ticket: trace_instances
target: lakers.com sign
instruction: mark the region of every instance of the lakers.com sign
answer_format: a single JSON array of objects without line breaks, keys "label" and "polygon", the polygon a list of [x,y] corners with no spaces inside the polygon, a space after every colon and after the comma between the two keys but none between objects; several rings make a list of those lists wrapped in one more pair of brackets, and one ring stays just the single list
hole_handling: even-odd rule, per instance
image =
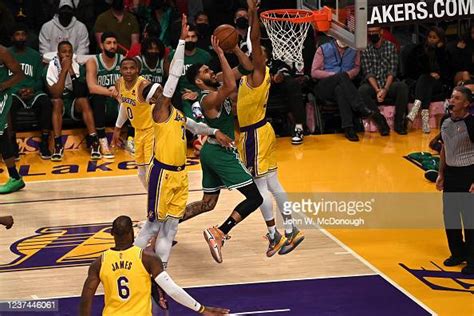
[{"label": "lakers.com sign", "polygon": [[450,20],[467,18],[471,18],[474,14],[474,0],[424,0],[412,1],[390,0],[369,0],[367,22],[369,26],[378,26],[429,22],[430,21]]}]

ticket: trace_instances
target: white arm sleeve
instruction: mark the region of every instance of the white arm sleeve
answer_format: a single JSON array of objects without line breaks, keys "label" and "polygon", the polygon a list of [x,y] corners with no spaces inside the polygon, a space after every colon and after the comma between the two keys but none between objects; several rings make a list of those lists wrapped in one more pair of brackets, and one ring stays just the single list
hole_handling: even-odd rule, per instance
[{"label": "white arm sleeve", "polygon": [[115,126],[119,128],[122,128],[123,124],[127,121],[128,118],[126,108],[125,106],[120,105],[119,107],[119,111]]},{"label": "white arm sleeve", "polygon": [[204,123],[200,122],[201,123],[196,122],[192,119],[188,118],[186,118],[186,129],[187,129],[195,135],[215,135],[215,133],[219,130],[210,127]]},{"label": "white arm sleeve", "polygon": [[163,95],[168,98],[172,97],[176,89],[179,79],[183,73],[184,63],[184,53],[185,41],[180,39],[169,68],[169,76],[164,86],[163,91]]},{"label": "white arm sleeve", "polygon": [[194,299],[173,281],[166,271],[162,271],[155,279],[155,282],[171,297],[178,303],[191,309],[198,312],[201,308],[201,304]]}]

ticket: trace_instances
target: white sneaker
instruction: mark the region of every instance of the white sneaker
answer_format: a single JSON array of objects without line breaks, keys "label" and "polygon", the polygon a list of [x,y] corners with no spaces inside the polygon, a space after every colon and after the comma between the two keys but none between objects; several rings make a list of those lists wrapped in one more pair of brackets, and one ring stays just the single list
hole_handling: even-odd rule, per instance
[{"label": "white sneaker", "polygon": [[300,128],[296,128],[294,132],[294,135],[291,140],[291,143],[294,145],[302,144],[303,142],[304,135],[302,130]]},{"label": "white sneaker", "polygon": [[413,122],[415,118],[418,113],[421,106],[421,102],[418,102],[416,100],[411,110],[407,116],[407,119]]},{"label": "white sneaker", "polygon": [[421,111],[422,123],[422,129],[423,133],[429,134],[431,130],[430,129],[429,118],[430,120],[429,110],[427,109],[425,109]]},{"label": "white sneaker", "polygon": [[107,138],[100,138],[99,141],[103,157],[107,159],[111,159],[115,158],[114,154],[111,151],[109,147]]},{"label": "white sneaker", "polygon": [[127,141],[125,147],[126,150],[133,154],[135,153],[135,151],[134,138],[130,136],[127,139]]}]

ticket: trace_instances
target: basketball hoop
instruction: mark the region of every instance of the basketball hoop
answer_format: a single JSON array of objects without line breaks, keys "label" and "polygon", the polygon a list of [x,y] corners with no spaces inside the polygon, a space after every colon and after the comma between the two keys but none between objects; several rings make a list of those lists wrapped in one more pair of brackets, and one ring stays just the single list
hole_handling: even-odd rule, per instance
[{"label": "basketball hoop", "polygon": [[281,60],[291,65],[295,63],[297,70],[301,71],[304,65],[302,53],[304,40],[306,39],[308,29],[311,24],[319,31],[324,32],[330,30],[330,23],[332,15],[329,8],[325,7],[321,10],[313,11],[309,10],[293,9],[282,9],[263,11],[260,16],[272,43],[274,58]]}]

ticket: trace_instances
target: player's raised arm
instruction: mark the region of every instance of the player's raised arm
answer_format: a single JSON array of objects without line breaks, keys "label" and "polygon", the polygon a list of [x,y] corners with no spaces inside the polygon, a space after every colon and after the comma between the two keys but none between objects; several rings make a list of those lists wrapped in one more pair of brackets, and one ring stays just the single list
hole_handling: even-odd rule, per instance
[{"label": "player's raised arm", "polygon": [[156,256],[143,252],[142,257],[142,261],[145,267],[157,284],[174,300],[178,303],[206,316],[228,315],[230,311],[227,309],[203,306],[199,303],[174,282],[166,271],[163,271],[161,260]]},{"label": "player's raised arm", "polygon": [[91,313],[93,298],[100,283],[99,275],[101,264],[101,256],[92,263],[90,267],[88,272],[88,276],[84,284],[81,297],[80,308],[80,316],[87,316],[91,315]]},{"label": "player's raised arm", "polygon": [[[156,84],[152,85],[151,89],[154,93],[145,97],[145,100],[150,103],[154,103],[153,116],[154,121],[158,123],[163,122],[168,118],[170,111],[171,99],[175,91],[181,76],[183,72],[184,62],[185,38],[187,37],[188,31],[187,19],[185,15],[182,16],[182,25],[180,38],[174,55],[170,65],[168,78],[162,90],[162,94],[160,96],[160,88]],[[144,92],[142,96],[146,96]],[[147,87],[143,90],[146,91]]]},{"label": "player's raised arm", "polygon": [[250,33],[250,38],[252,47],[252,51],[251,55],[254,68],[253,72],[249,76],[249,83],[254,87],[258,87],[263,81],[265,77],[265,68],[266,70],[265,58],[260,44],[261,36],[258,14],[257,13],[256,0],[247,0],[248,8],[249,22],[251,30]]}]

